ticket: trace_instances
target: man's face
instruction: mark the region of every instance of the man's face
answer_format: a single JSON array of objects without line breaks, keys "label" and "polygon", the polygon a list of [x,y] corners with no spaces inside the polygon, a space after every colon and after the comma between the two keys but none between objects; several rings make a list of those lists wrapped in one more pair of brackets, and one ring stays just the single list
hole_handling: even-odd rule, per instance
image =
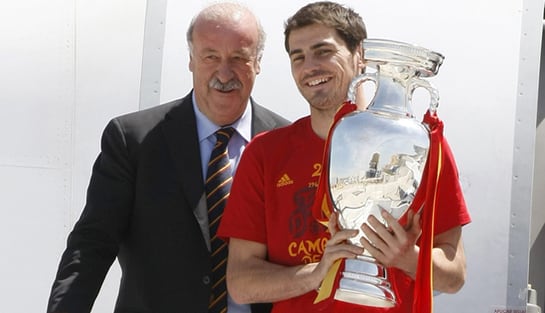
[{"label": "man's face", "polygon": [[230,124],[240,117],[246,108],[256,77],[260,70],[260,65],[257,56],[257,49],[258,33],[255,20],[248,17],[241,16],[237,19],[233,18],[218,22],[206,21],[197,21],[193,33],[193,41],[189,64],[189,68],[193,75],[193,85],[197,102],[200,111],[216,124],[220,126]]},{"label": "man's face", "polygon": [[360,52],[352,54],[348,49],[344,41],[340,38],[335,29],[318,24],[314,24],[292,31],[289,37],[289,52],[292,75],[300,92],[309,103],[312,110],[325,111],[336,110],[346,100],[348,88],[353,78],[358,74],[362,67]]}]

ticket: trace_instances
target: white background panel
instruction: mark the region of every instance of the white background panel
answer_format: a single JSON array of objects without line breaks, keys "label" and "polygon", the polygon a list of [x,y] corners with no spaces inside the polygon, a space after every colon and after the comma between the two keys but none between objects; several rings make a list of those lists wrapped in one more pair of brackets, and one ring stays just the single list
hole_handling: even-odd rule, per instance
[{"label": "white background panel", "polygon": [[[66,238],[82,209],[92,164],[98,153],[101,133],[110,118],[139,108],[143,56],[146,5],[165,6],[165,1],[140,1],[117,0],[80,1],[58,0],[48,1],[20,0],[0,2],[0,252],[0,312],[43,312],[60,256],[65,246]],[[414,43],[441,53],[446,57],[438,75],[430,80],[439,90],[441,99],[438,113],[445,123],[445,132],[457,160],[462,186],[474,222],[464,228],[464,239],[468,264],[467,283],[458,294],[436,296],[436,313],[472,312],[493,313],[493,308],[506,306],[511,219],[513,155],[517,126],[515,118],[520,84],[532,83],[519,76],[521,42],[529,33],[521,27],[526,12],[523,3],[538,3],[542,10],[542,0],[465,0],[439,3],[431,0],[348,0],[342,2],[356,9],[366,21],[369,37],[390,39]],[[247,4],[258,14],[268,35],[260,74],[256,83],[254,96],[257,101],[293,120],[308,114],[308,105],[298,92],[291,76],[288,57],[284,50],[283,22],[307,1],[295,0],[260,1],[246,0]],[[146,63],[146,66],[161,66],[161,75],[144,81],[161,81],[160,100],[164,102],[186,95],[191,87],[185,33],[191,17],[210,1],[167,1],[162,61]],[[96,302],[94,312],[112,312],[120,276],[117,262],[112,267]],[[416,115],[421,118],[426,104],[417,104]]]}]

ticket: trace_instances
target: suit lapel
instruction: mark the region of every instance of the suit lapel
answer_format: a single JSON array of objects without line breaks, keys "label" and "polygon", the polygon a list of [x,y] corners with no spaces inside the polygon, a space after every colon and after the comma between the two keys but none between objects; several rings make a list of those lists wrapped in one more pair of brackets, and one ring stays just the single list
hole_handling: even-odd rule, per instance
[{"label": "suit lapel", "polygon": [[163,132],[166,138],[184,194],[185,194],[192,209],[195,210],[201,196],[204,191],[203,186],[203,181],[201,169],[200,153],[195,116],[193,110],[191,96],[189,95],[182,99],[180,104],[175,107],[167,114],[165,122],[163,125]]}]

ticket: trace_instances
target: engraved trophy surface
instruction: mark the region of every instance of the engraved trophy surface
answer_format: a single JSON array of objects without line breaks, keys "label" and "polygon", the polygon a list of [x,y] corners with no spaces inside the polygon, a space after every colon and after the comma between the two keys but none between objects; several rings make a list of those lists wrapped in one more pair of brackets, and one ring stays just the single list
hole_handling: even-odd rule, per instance
[{"label": "engraved trophy surface", "polygon": [[[348,93],[348,101],[355,103],[355,90],[364,82],[371,81],[375,86],[375,93],[367,109],[346,114],[335,125],[331,133],[328,157],[329,191],[333,207],[339,216],[339,224],[342,229],[357,229],[361,232],[351,242],[360,246],[360,239],[363,234],[360,228],[370,215],[374,215],[381,221],[380,210],[386,210],[399,220],[407,213],[420,184],[427,159],[430,141],[429,132],[425,125],[415,119],[411,109],[412,96],[415,88],[424,88],[430,93],[430,110],[435,111],[438,103],[438,92],[423,77],[435,76],[443,60],[442,55],[424,48],[400,42],[378,39],[366,39],[363,44],[365,61],[368,68],[377,69],[374,73],[360,75],[353,80]],[[386,268],[376,262],[373,257],[366,252],[358,258],[345,260],[345,267],[335,294],[336,300],[376,307],[391,307],[396,305],[396,296],[391,287]],[[416,211],[421,208],[410,208]]]}]

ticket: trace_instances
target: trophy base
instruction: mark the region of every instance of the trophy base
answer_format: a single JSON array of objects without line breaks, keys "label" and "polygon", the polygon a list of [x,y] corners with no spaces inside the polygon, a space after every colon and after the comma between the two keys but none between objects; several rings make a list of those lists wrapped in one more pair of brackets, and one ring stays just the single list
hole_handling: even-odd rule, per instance
[{"label": "trophy base", "polygon": [[375,307],[386,308],[390,308],[395,306],[395,301],[384,297],[380,298],[376,296],[372,296],[359,292],[339,288],[336,292],[334,298],[337,300],[349,303],[366,306]]},{"label": "trophy base", "polygon": [[376,263],[372,257],[365,256],[361,256],[356,259],[349,259],[345,260],[345,269],[340,280],[339,287],[336,291],[334,298],[340,301],[361,305],[385,308],[390,308],[396,306],[396,300],[394,292],[390,288],[390,284],[387,278],[387,273],[384,267]]}]

